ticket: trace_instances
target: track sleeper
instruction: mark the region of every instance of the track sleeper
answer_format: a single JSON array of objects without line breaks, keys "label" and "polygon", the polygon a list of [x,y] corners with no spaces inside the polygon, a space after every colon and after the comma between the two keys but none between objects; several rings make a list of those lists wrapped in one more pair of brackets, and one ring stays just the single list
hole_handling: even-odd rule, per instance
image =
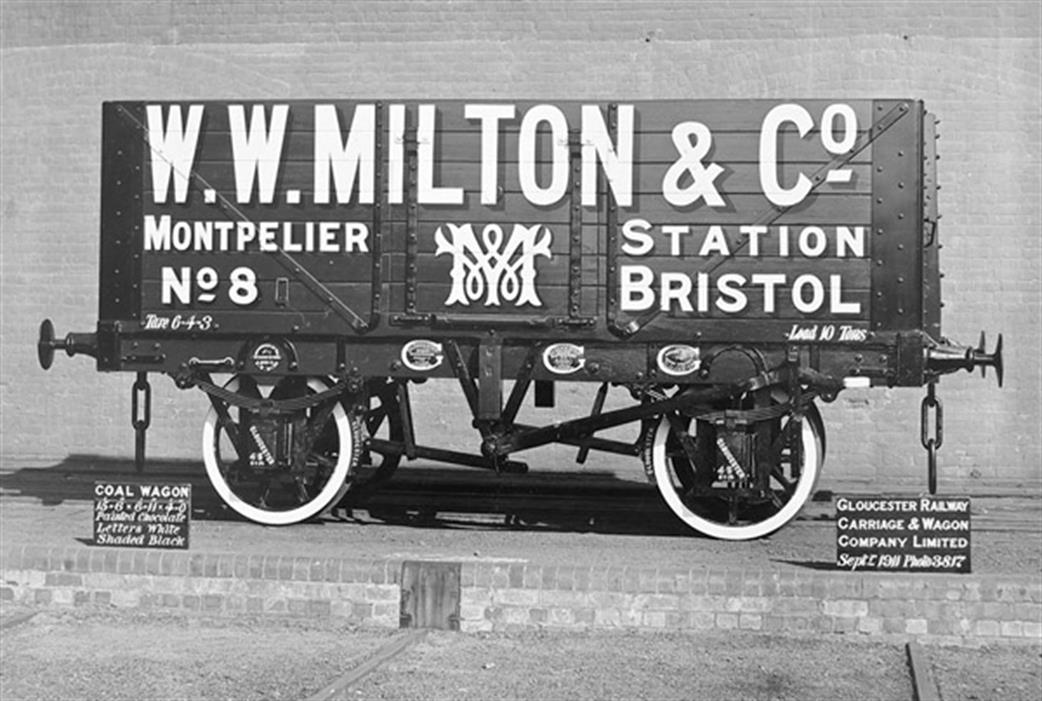
[{"label": "track sleeper", "polygon": [[915,641],[909,641],[906,646],[910,671],[913,684],[913,701],[940,701],[940,695],[931,671],[929,661],[921,645]]}]

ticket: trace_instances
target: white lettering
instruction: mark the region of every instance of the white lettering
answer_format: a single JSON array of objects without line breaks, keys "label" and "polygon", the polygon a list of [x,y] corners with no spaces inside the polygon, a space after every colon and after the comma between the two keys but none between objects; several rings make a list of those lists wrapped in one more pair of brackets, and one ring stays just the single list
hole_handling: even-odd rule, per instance
[{"label": "white lettering", "polygon": [[192,276],[190,267],[182,267],[177,272],[173,268],[164,266],[161,271],[161,303],[165,305],[172,304],[176,295],[177,301],[183,304],[189,304],[191,300],[191,284]]},{"label": "white lettering", "polygon": [[716,301],[716,306],[722,311],[729,313],[735,313],[744,310],[748,304],[748,296],[739,288],[747,282],[744,276],[736,273],[729,273],[720,276],[717,281],[717,286],[720,296]]},{"label": "white lettering", "polygon": [[500,120],[512,120],[515,116],[515,109],[514,105],[496,104],[467,104],[464,109],[464,117],[471,120],[479,120],[481,125],[481,204],[492,205],[498,203],[499,125]]},{"label": "white lettering", "polygon": [[[723,172],[723,168],[714,162],[707,167],[701,162],[710,152],[712,145],[712,137],[709,128],[699,122],[683,122],[673,126],[672,137],[674,146],[680,158],[671,165],[663,178],[662,191],[664,198],[672,205],[682,207],[691,205],[701,198],[711,207],[724,206],[725,202],[716,189],[713,182],[718,175]],[[691,183],[682,189],[679,182],[686,177],[690,177]],[[695,141],[691,142],[693,136]]]},{"label": "white lettering", "polygon": [[642,265],[620,265],[621,291],[620,308],[624,311],[643,311],[651,308],[654,303],[654,295],[651,286],[654,276],[650,268]]},{"label": "white lettering", "polygon": [[680,237],[682,235],[690,234],[690,227],[685,225],[663,225],[662,230],[670,239],[670,256],[678,257],[682,255],[682,243]]},{"label": "white lettering", "polygon": [[314,107],[315,129],[314,158],[314,196],[316,204],[328,204],[330,200],[330,175],[332,171],[337,204],[349,203],[357,178],[359,203],[368,204],[374,203],[375,139],[375,104],[359,104],[355,108],[346,143],[341,141],[341,129],[336,107],[328,104],[321,104]]},{"label": "white lettering", "polygon": [[152,215],[145,215],[144,251],[161,251],[170,250],[171,244],[171,219],[169,215],[162,215],[157,225],[156,218]]},{"label": "white lettering", "polygon": [[434,147],[437,113],[436,106],[431,103],[418,106],[418,124],[417,131],[418,153],[418,186],[417,200],[419,204],[437,204],[460,205],[464,202],[463,188],[435,186],[434,181],[434,170],[435,164]]},{"label": "white lettering", "polygon": [[[534,105],[525,115],[521,123],[518,142],[519,180],[524,197],[532,204],[543,206],[553,205],[563,198],[568,188],[569,176],[568,124],[563,112],[554,105]],[[540,186],[537,177],[537,149],[540,123],[546,123],[549,127],[549,137],[551,145],[551,176],[549,185],[545,188]]]},{"label": "white lettering", "polygon": [[174,200],[178,203],[186,202],[190,174],[192,170],[204,109],[203,105],[190,105],[188,112],[187,124],[183,124],[181,106],[176,104],[169,107],[168,119],[164,127],[161,105],[148,105],[146,109],[148,126],[148,141],[151,152],[151,167],[153,198],[154,203],[166,203],[171,173],[174,177]]},{"label": "white lettering", "polygon": [[754,285],[762,285],[764,289],[763,294],[763,311],[767,313],[771,313],[775,312],[775,304],[776,288],[780,285],[784,285],[787,277],[783,274],[754,273],[751,277],[751,283]]},{"label": "white lettering", "polygon": [[715,253],[726,256],[730,255],[730,251],[727,239],[721,226],[713,225],[708,231],[698,254],[700,256],[708,256]]},{"label": "white lettering", "polygon": [[855,257],[865,257],[865,242],[864,227],[858,226],[852,228],[845,226],[838,226],[836,230],[837,241],[836,242],[836,255],[839,257],[845,257],[848,255]]},{"label": "white lettering", "polygon": [[828,242],[823,230],[815,226],[809,226],[802,229],[799,236],[798,244],[801,254],[807,257],[818,257],[824,253]]},{"label": "white lettering", "polygon": [[812,187],[811,182],[804,174],[800,173],[797,184],[790,188],[784,188],[778,178],[778,166],[777,162],[779,133],[783,124],[789,122],[795,124],[801,139],[814,127],[813,119],[804,107],[791,103],[785,103],[772,108],[765,117],[761,127],[759,150],[759,168],[761,187],[765,195],[773,204],[784,207],[796,205],[808,195]]},{"label": "white lettering", "polygon": [[634,112],[633,105],[619,105],[617,109],[617,141],[613,145],[599,105],[582,105],[582,206],[593,206],[597,205],[597,178],[596,165],[598,158],[603,165],[607,182],[619,207],[632,206],[633,146]]},{"label": "white lettering", "polygon": [[842,278],[837,273],[829,276],[830,291],[829,295],[830,303],[830,311],[834,314],[860,314],[862,305],[858,302],[844,302],[842,299]]},{"label": "white lettering", "polygon": [[692,279],[687,273],[665,272],[661,274],[661,285],[660,310],[668,312],[671,308],[671,301],[677,301],[680,311],[689,312],[694,311],[689,299],[692,289]]},{"label": "white lettering", "polygon": [[[819,310],[824,302],[825,293],[823,284],[815,275],[805,274],[800,276],[794,281],[792,289],[792,302],[796,309],[802,313],[807,314],[813,313]],[[808,302],[804,295],[804,290],[808,286],[812,296]]]},{"label": "white lettering", "polygon": [[404,196],[404,159],[405,106],[401,104],[393,104],[389,106],[388,117],[389,124],[388,131],[388,204],[402,204]]},{"label": "white lettering", "polygon": [[257,182],[259,201],[266,204],[272,203],[279,166],[289,108],[285,103],[272,107],[272,121],[270,127],[266,125],[265,108],[261,105],[254,105],[251,112],[250,126],[247,134],[245,122],[245,109],[243,105],[228,105],[228,111],[237,199],[238,203],[250,203],[255,180]]},{"label": "white lettering", "polygon": [[644,256],[654,249],[654,239],[647,233],[652,224],[646,220],[637,218],[626,221],[622,228],[622,234],[625,241],[621,244],[621,249],[624,254],[634,256]]},{"label": "white lettering", "polygon": [[[825,149],[834,155],[842,155],[848,153],[856,143],[857,131],[857,122],[855,112],[848,104],[830,104],[822,113],[821,126],[821,141]],[[833,183],[849,183],[854,172],[847,168],[830,170],[826,176],[826,182]],[[837,118],[841,118],[843,122],[841,138],[837,141],[835,135]]]},{"label": "white lettering", "polygon": [[739,226],[740,233],[749,237],[749,256],[760,256],[760,237],[768,233],[768,226],[760,226]]}]

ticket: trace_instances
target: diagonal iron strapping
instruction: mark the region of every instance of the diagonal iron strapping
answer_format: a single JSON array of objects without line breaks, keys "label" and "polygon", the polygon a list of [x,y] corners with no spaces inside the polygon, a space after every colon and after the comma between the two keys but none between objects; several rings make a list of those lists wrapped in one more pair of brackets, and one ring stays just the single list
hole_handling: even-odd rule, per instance
[{"label": "diagonal iron strapping", "polygon": [[[371,330],[375,325],[373,321],[367,321],[348,306],[324,284],[293,257],[279,247],[272,251],[263,251],[272,257],[311,293],[335,313],[347,322],[356,333],[363,334]],[[255,224],[244,213],[215,188],[213,188],[193,167],[185,178],[190,182],[197,182],[202,189],[212,189],[220,206],[246,224]],[[151,146],[148,127],[129,110],[125,106],[119,105],[120,113],[137,127],[150,151],[166,162],[174,172],[185,175],[179,172],[175,164]]]},{"label": "diagonal iron strapping", "polygon": [[[826,180],[826,175],[829,171],[846,165],[876,139],[912,110],[907,102],[902,102],[891,109],[856,139],[850,150],[846,153],[835,157],[816,171],[810,177],[811,185],[808,195],[814,193]],[[616,335],[623,337],[633,336],[662,313],[661,309],[655,309],[643,315],[624,323],[617,320],[610,320],[609,327]],[[773,204],[761,212],[752,222],[752,226],[768,226],[796,205],[784,206]],[[739,242],[727,255],[718,254],[711,258],[703,269],[695,272],[702,273],[711,273],[732,258],[746,246],[751,239],[747,238]]]}]

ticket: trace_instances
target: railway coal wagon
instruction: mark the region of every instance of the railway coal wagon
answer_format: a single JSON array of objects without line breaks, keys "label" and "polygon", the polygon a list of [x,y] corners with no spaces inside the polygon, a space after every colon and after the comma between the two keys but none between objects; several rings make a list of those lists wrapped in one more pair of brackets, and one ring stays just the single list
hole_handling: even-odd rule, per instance
[{"label": "railway coal wagon", "polygon": [[[100,286],[97,329],[56,338],[50,321],[42,322],[37,351],[45,369],[58,349],[96,357],[97,370],[136,372],[132,393],[139,469],[150,419],[148,373],[165,373],[181,388],[202,389],[212,403],[202,426],[202,455],[209,478],[223,502],[247,519],[272,526],[300,522],[386,479],[404,459],[424,458],[505,471],[523,471],[515,453],[551,443],[575,445],[580,463],[594,450],[631,455],[676,515],[696,531],[722,539],[758,538],[787,524],[811,496],[827,447],[819,407],[848,387],[928,386],[923,431],[933,492],[940,412],[932,387],[942,373],[994,366],[1001,378],[1001,349],[955,345],[942,337],[934,116],[916,99],[851,100],[477,101],[378,100],[111,102],[102,107]],[[466,398],[476,436],[472,453],[421,443],[413,431],[409,386],[432,378],[448,379]],[[529,393],[537,406],[552,406],[558,382],[595,383],[589,414],[543,426],[523,425],[516,418]],[[624,393],[626,407],[605,411],[607,392]],[[601,433],[625,424],[632,426],[631,442]]]}]

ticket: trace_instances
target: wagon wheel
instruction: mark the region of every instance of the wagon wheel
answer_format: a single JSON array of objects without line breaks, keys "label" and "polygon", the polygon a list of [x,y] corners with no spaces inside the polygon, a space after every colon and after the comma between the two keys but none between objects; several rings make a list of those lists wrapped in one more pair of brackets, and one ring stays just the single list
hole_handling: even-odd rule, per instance
[{"label": "wagon wheel", "polygon": [[[799,425],[800,466],[794,465],[792,446],[796,432],[788,414],[757,424],[757,436],[771,441],[769,447],[771,470],[768,493],[762,494],[752,493],[747,484],[719,479],[715,429],[712,424],[675,414],[663,416],[645,436],[643,459],[653,467],[656,485],[670,509],[691,528],[711,537],[728,540],[743,540],[759,538],[776,531],[794,518],[812,494],[824,459],[824,426],[819,412],[813,404],[807,404]],[[684,430],[691,439],[684,448],[678,430]],[[774,406],[785,398],[776,395],[767,402]]]},{"label": "wagon wheel", "polygon": [[[203,457],[208,476],[216,492],[229,507],[246,518],[265,525],[288,525],[312,518],[339,500],[347,488],[347,479],[358,458],[359,437],[357,423],[350,420],[347,412],[337,398],[290,413],[275,414],[230,406],[213,397],[212,406],[205,419],[203,430]],[[295,399],[327,390],[331,386],[321,378],[285,378],[275,385],[268,398],[275,400]],[[252,377],[242,375],[231,379],[223,388],[248,397],[259,398],[263,395]]]},{"label": "wagon wheel", "polygon": [[[363,417],[358,420],[363,443],[358,462],[348,479],[348,491],[343,500],[344,506],[361,501],[391,477],[401,463],[402,451],[401,447],[404,436],[403,424],[397,392],[399,384],[389,378],[373,378],[367,382],[368,407]],[[370,444],[369,439],[378,439],[377,445]]]}]

